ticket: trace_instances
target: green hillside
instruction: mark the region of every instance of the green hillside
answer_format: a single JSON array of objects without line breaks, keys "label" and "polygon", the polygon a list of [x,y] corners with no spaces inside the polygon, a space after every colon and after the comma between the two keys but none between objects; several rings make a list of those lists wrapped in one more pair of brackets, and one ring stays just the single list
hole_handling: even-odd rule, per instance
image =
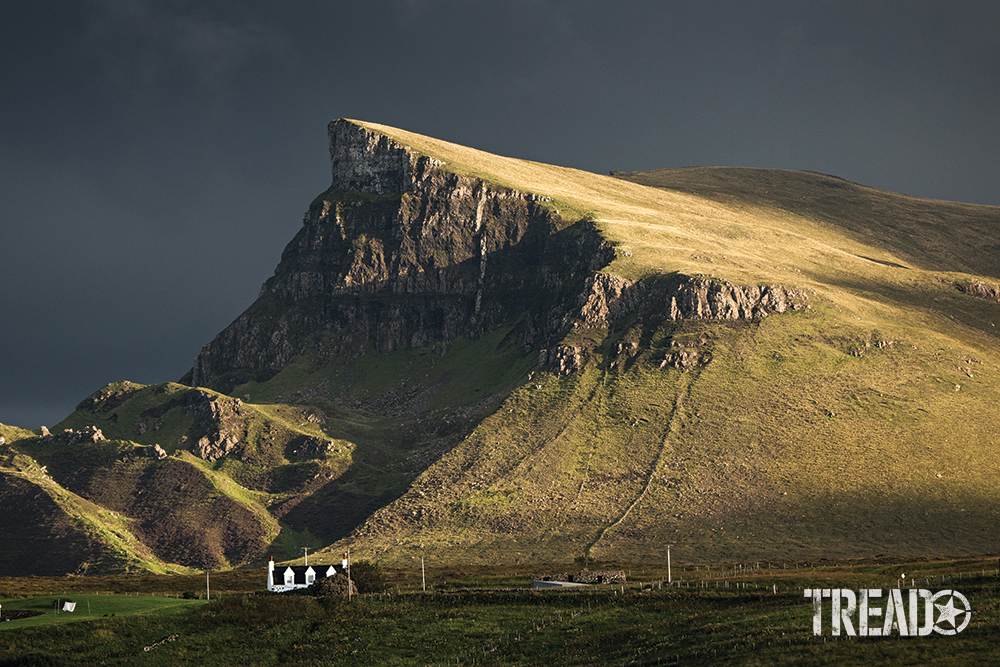
[{"label": "green hillside", "polygon": [[[612,354],[600,355],[584,371],[570,377],[540,376],[514,393],[496,413],[415,482],[412,492],[371,518],[355,544],[395,563],[430,553],[437,559],[481,559],[491,562],[568,560],[585,554],[603,560],[661,560],[665,544],[676,544],[675,556],[697,561],[890,554],[988,553],[998,551],[994,527],[1000,508],[997,497],[996,431],[988,427],[998,398],[995,354],[922,332],[879,323],[880,329],[855,322],[834,324],[842,314],[827,304],[805,313],[770,317],[759,323],[740,325],[699,324],[652,332],[629,326],[601,343],[609,351],[615,338],[639,344],[623,364]],[[708,366],[686,372],[658,367],[667,343],[694,336],[713,354]]]},{"label": "green hillside", "polygon": [[19,448],[5,444],[0,447],[0,501],[6,509],[5,538],[0,549],[5,575],[13,576],[64,574],[100,574],[114,572],[141,571],[164,572],[181,570],[160,561],[134,533],[127,519],[67,489],[55,480],[46,466],[24,453],[20,446],[36,442],[35,433],[3,426],[4,439],[13,439]]},{"label": "green hillside", "polygon": [[[209,386],[112,384],[88,398],[48,436],[5,427],[4,493],[19,503],[43,489],[49,520],[24,538],[43,542],[58,529],[81,544],[63,570],[186,567],[224,568],[326,548],[321,558],[338,560],[344,548],[393,566],[419,561],[506,563],[568,562],[581,557],[620,562],[662,562],[671,543],[674,557],[689,562],[872,556],[951,556],[1000,552],[993,528],[1000,517],[1000,430],[992,426],[1000,395],[1000,245],[1000,208],[933,201],[876,190],[822,174],[756,169],[696,168],[602,175],[503,157],[378,125],[339,120],[330,129],[359,142],[350,146],[376,191],[344,192],[335,185],[316,199],[257,302],[203,351],[187,378]],[[382,188],[408,169],[415,175],[396,192]]]},{"label": "green hillside", "polygon": [[[421,476],[406,495],[371,518],[353,543],[395,563],[429,553],[440,559],[480,559],[497,562],[565,559],[585,554],[605,559],[662,559],[666,543],[682,544],[687,559],[996,552],[997,430],[990,426],[998,395],[997,301],[967,293],[970,284],[995,285],[1000,209],[896,196],[823,175],[738,169],[668,170],[612,178],[491,156],[386,128],[369,126],[470,173],[553,198],[553,206],[591,215],[618,250],[618,259],[604,270],[631,279],[676,272],[705,274],[737,283],[790,285],[810,292],[810,310],[749,321],[618,322],[611,330],[577,330],[569,337],[588,340],[595,353],[583,372],[565,378],[542,373],[520,387],[464,441]],[[661,365],[667,349],[692,345],[709,353],[710,363],[686,372]]]}]

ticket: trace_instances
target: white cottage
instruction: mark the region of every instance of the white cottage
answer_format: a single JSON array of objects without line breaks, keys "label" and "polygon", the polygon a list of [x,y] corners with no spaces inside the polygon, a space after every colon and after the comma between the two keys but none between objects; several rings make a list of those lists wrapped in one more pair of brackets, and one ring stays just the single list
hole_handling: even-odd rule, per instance
[{"label": "white cottage", "polygon": [[333,576],[339,572],[347,572],[347,560],[345,556],[340,568],[334,565],[313,567],[308,565],[298,566],[288,566],[276,568],[273,558],[269,561],[267,580],[267,590],[273,592],[285,592],[291,590],[309,587],[319,578]]}]

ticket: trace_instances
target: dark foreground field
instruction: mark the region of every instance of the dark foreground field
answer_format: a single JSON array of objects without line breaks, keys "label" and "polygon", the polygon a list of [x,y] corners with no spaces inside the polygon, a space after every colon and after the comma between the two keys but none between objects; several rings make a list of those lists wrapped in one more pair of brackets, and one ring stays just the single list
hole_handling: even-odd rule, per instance
[{"label": "dark foreground field", "polygon": [[[204,601],[204,577],[33,578],[0,580],[3,611],[32,607],[49,610],[43,617],[0,623],[0,665],[363,665],[479,665],[838,664],[989,664],[1000,636],[1000,593],[996,558],[957,561],[751,564],[674,568],[675,585],[661,583],[666,571],[624,566],[631,574],[628,586],[566,591],[536,591],[529,589],[532,573],[526,571],[435,569],[427,571],[427,592],[423,592],[419,571],[390,571],[388,592],[351,599],[260,594],[262,577],[257,571],[214,576],[212,601]],[[882,589],[886,593],[899,585],[904,589],[958,590],[969,600],[973,615],[965,630],[955,635],[901,636],[897,629],[888,637],[835,637],[825,616],[822,636],[813,635],[813,606],[803,595],[804,588]],[[76,600],[76,612],[54,615],[54,600]]]}]

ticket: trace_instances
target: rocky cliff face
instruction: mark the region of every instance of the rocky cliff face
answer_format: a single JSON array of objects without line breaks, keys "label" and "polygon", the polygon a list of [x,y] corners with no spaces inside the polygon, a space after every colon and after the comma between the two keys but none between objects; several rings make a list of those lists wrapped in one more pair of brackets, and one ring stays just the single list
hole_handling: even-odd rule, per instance
[{"label": "rocky cliff face", "polygon": [[404,346],[429,347],[463,337],[475,339],[500,326],[517,323],[514,342],[529,352],[559,334],[563,314],[572,307],[588,276],[613,258],[613,251],[587,221],[566,226],[536,195],[502,188],[472,177],[447,172],[439,161],[412,152],[388,138],[347,121],[334,121],[329,128],[333,180],[331,187],[311,204],[299,233],[286,248],[273,277],[266,282],[257,301],[200,353],[183,382],[225,390],[250,379],[267,379],[297,355],[311,349],[330,356],[356,356],[371,348],[384,353]]},{"label": "rocky cliff face", "polygon": [[[575,327],[609,329],[619,320],[633,316],[637,322],[656,325],[669,321],[692,320],[755,320],[766,316],[808,307],[806,291],[778,285],[741,286],[714,278],[678,274],[633,282],[614,274],[596,273],[587,279],[584,291],[579,295],[576,308],[564,314],[564,327]],[[567,375],[581,369],[592,352],[584,347],[560,344],[550,349],[541,349],[538,358],[538,368],[560,375]],[[662,360],[660,367],[686,371],[708,364],[712,357],[703,341],[696,345],[670,350]],[[623,349],[621,345],[613,352],[616,357],[636,351]]]},{"label": "rocky cliff face", "polygon": [[[227,392],[242,382],[268,379],[301,353],[314,352],[322,358],[358,356],[371,349],[384,353],[403,347],[426,348],[449,343],[459,337],[475,339],[502,326],[516,326],[511,340],[525,355],[548,349],[573,326],[606,327],[622,315],[642,311],[645,317],[677,318],[750,319],[798,307],[805,296],[778,286],[739,286],[708,278],[677,276],[633,283],[612,275],[594,273],[613,259],[614,252],[589,221],[563,222],[539,195],[515,191],[472,177],[449,172],[440,161],[415,153],[386,136],[341,119],[329,124],[332,186],[312,202],[300,231],[285,249],[274,276],[265,283],[257,301],[203,350],[182,382]],[[540,366],[558,366],[561,372],[572,372],[579,364],[575,356],[543,351]]]}]

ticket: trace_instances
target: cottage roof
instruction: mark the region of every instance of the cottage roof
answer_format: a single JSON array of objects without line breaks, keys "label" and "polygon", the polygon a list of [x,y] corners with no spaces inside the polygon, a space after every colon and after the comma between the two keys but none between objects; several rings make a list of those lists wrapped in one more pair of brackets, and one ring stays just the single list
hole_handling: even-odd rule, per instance
[{"label": "cottage roof", "polygon": [[292,574],[291,584],[304,586],[307,585],[307,575],[311,574],[315,576],[316,572],[311,566],[287,566],[276,570],[276,574],[278,574],[284,583],[288,583],[288,574],[290,570]]},{"label": "cottage roof", "polygon": [[332,564],[331,565],[301,566],[290,565],[288,566],[275,568],[275,573],[276,583],[285,583],[287,574],[290,569],[293,575],[292,580],[292,584],[296,585],[307,586],[307,574],[312,574],[316,579],[328,576],[332,576],[342,569]]}]

